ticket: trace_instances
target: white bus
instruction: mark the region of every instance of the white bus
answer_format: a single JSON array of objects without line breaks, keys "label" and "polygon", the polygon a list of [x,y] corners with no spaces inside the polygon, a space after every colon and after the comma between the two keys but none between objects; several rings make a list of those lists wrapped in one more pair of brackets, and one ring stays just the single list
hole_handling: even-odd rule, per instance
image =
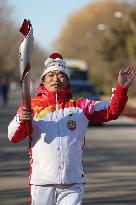
[{"label": "white bus", "polygon": [[70,58],[71,59],[66,59],[65,58],[66,64],[68,67],[70,71],[70,76],[71,80],[89,80],[88,75],[88,66],[86,62],[86,61],[78,59],[74,59]]}]

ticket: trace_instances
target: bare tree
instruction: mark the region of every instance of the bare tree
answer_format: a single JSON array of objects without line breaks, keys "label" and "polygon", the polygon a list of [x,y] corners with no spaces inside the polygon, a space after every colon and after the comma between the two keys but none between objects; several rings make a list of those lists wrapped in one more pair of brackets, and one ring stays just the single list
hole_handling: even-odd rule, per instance
[{"label": "bare tree", "polygon": [[[1,30],[0,35],[0,75],[10,75],[16,77],[20,76],[19,75],[19,68],[18,70],[19,64],[18,59],[19,51],[19,47],[22,40],[22,36],[20,35],[19,28],[14,21],[10,16],[12,16],[13,8],[4,0],[0,0],[0,26]],[[32,72],[35,77],[38,73],[39,72],[40,73],[42,68],[43,62],[45,58],[46,53],[35,41],[34,45],[32,57],[32,68],[33,72]]]}]

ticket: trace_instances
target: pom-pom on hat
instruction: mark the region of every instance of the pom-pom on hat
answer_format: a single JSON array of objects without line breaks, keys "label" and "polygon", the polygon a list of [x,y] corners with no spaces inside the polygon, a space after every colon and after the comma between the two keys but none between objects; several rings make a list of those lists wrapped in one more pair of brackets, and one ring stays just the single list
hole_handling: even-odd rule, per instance
[{"label": "pom-pom on hat", "polygon": [[44,66],[45,64],[43,72],[41,76],[41,80],[43,77],[43,76],[49,72],[54,71],[58,71],[63,72],[70,80],[70,75],[67,65],[66,67],[66,63],[63,59],[62,55],[61,55],[58,53],[52,53],[49,58],[45,61]]}]

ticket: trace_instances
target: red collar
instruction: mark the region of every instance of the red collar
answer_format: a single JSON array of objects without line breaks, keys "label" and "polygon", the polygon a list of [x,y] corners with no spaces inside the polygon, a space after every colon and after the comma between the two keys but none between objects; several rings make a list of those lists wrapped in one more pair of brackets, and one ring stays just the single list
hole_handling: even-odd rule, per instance
[{"label": "red collar", "polygon": [[59,90],[55,91],[49,91],[42,85],[44,84],[40,84],[40,85],[36,93],[36,96],[43,96],[49,103],[50,104],[56,104],[56,102],[61,103],[61,102],[65,102],[66,101],[72,97],[72,93],[71,93],[70,89]]}]

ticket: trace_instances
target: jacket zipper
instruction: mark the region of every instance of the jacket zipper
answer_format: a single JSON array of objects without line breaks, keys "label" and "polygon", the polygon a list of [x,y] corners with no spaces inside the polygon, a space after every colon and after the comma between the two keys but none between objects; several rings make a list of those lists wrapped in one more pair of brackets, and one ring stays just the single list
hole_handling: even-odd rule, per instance
[{"label": "jacket zipper", "polygon": [[[58,140],[58,149],[59,155],[58,153],[59,165],[59,182],[61,185],[62,181],[62,177],[61,176],[62,170],[61,155],[61,147],[60,134],[59,127],[57,123],[57,128]],[[56,122],[58,122],[59,118],[58,120],[58,96],[56,92]]]}]

